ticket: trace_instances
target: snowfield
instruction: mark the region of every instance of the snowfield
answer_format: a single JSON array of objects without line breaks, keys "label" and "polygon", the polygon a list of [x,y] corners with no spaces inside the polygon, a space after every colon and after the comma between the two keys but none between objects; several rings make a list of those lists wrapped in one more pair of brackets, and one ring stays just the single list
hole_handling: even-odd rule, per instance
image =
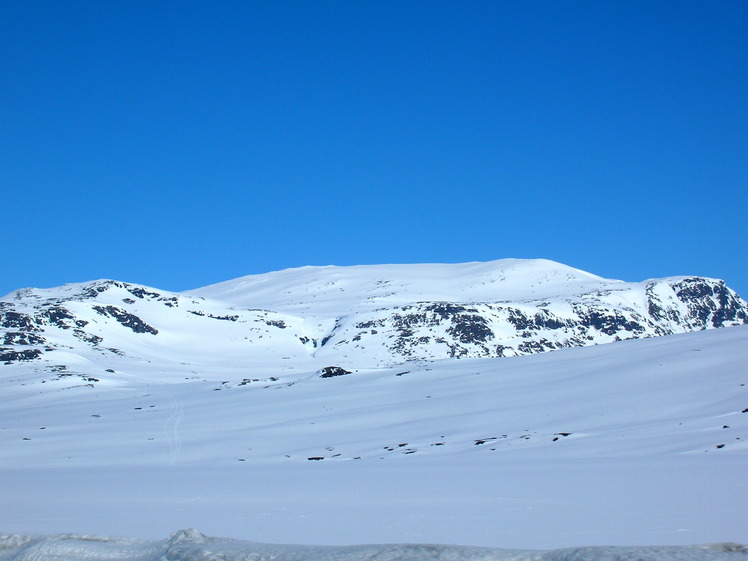
[{"label": "snowfield", "polygon": [[106,383],[83,383],[70,377],[48,379],[8,365],[0,423],[0,485],[4,492],[0,528],[10,533],[126,535],[155,540],[180,528],[195,527],[208,534],[277,543],[340,544],[381,543],[445,543],[526,549],[639,544],[656,545],[746,541],[748,486],[745,476],[748,432],[748,327],[737,327],[502,359],[451,360],[324,378],[312,371],[291,381],[271,381],[273,370],[262,381],[243,384],[244,369],[178,378],[159,371],[115,375]]},{"label": "snowfield", "polygon": [[[460,265],[459,281],[451,281],[456,266],[331,268],[324,283],[317,267],[244,278],[180,295],[112,281],[16,292],[2,301],[6,363],[0,366],[0,531],[0,560],[233,560],[555,559],[746,559],[748,512],[748,327],[742,323],[746,304],[717,281],[677,278],[632,286],[542,261]],[[517,315],[511,336],[578,332],[577,319],[559,320],[565,306],[584,302],[599,323],[584,345],[519,356],[395,360],[383,346],[416,339],[416,330],[438,331],[471,350],[470,332],[484,343],[504,328],[487,320],[493,331],[452,329],[467,317],[498,310],[499,296],[530,299],[512,305],[544,309],[542,333]],[[385,328],[407,308],[451,295],[451,304],[438,303],[443,325],[419,308],[399,324],[400,338],[386,339],[359,314],[379,314]],[[344,333],[360,323],[370,338],[365,345]],[[608,344],[608,331],[628,340]],[[22,353],[39,348],[36,359]],[[430,341],[431,355],[442,348]]]}]

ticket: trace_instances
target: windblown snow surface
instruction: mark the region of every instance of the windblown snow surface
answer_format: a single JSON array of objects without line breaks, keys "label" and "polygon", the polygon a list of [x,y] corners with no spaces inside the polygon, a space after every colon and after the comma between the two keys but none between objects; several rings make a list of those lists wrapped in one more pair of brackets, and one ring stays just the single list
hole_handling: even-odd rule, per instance
[{"label": "windblown snow surface", "polygon": [[[216,325],[216,333],[206,333],[207,351],[196,331],[184,336],[165,324],[178,300],[152,298],[166,313],[146,317],[161,329],[157,337],[111,321],[110,303],[99,304],[110,316],[82,315],[106,342],[126,334],[120,354],[61,335],[44,358],[0,365],[0,532],[0,560],[178,560],[205,559],[274,561],[436,559],[563,559],[712,560],[748,558],[739,543],[748,541],[748,326],[738,326],[509,357],[357,362],[353,354],[339,371],[332,352],[295,359],[296,346],[243,355],[235,339],[222,345],[223,314],[213,302],[229,300],[246,310],[254,304],[240,300],[261,288],[234,283],[207,288],[194,325]],[[320,302],[308,317],[329,318],[355,309],[360,299],[338,302],[310,277],[310,294]],[[563,296],[570,282],[599,286],[599,278],[575,270],[544,286]],[[260,303],[264,309],[284,303],[282,274]],[[148,303],[135,294],[125,293],[132,316]],[[254,332],[253,351],[278,327]],[[397,291],[376,293],[376,298],[398,299],[406,282]],[[447,297],[446,293],[413,294],[407,300]],[[83,314],[89,309],[70,300],[66,310]],[[516,290],[534,290],[516,280]],[[301,313],[290,304],[283,314]]]}]

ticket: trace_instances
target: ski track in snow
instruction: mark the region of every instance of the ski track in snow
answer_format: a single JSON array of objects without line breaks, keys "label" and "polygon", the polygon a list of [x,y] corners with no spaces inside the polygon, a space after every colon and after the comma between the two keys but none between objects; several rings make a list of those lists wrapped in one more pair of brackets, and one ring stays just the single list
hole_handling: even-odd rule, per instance
[{"label": "ski track in snow", "polygon": [[179,426],[184,416],[183,402],[174,397],[170,392],[166,394],[171,404],[172,408],[172,415],[165,421],[164,428],[169,445],[170,454],[169,455],[169,464],[172,465],[176,464],[180,456],[182,442]]}]

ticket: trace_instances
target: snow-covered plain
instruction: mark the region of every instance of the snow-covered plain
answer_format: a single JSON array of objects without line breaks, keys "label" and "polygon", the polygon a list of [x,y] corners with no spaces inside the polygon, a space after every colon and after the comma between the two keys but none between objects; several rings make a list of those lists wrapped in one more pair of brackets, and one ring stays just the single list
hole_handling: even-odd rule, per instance
[{"label": "snow-covered plain", "polygon": [[105,383],[86,384],[69,378],[43,379],[20,366],[6,366],[2,382],[3,402],[0,418],[0,482],[3,493],[0,528],[14,534],[78,533],[160,539],[180,528],[195,527],[206,534],[277,543],[340,544],[383,543],[442,543],[525,549],[644,544],[651,545],[745,542],[748,496],[745,474],[748,433],[748,327],[731,328],[501,359],[451,360],[367,371],[325,380],[312,371],[291,381],[270,380],[282,371],[269,371],[261,381],[243,384],[244,368],[175,378],[167,372],[116,373]]},{"label": "snow-covered plain", "polygon": [[[347,375],[323,378],[320,370],[334,354],[310,352],[296,338],[277,346],[277,322],[324,323],[346,311],[358,313],[394,299],[394,304],[454,296],[453,302],[499,297],[491,280],[500,266],[502,296],[536,298],[535,289],[564,298],[582,292],[634,299],[645,292],[562,266],[509,261],[464,266],[460,281],[451,287],[450,269],[397,267],[398,282],[359,282],[386,269],[333,268],[331,279],[318,286],[319,267],[278,273],[265,289],[263,275],[173,296],[121,284],[73,285],[48,291],[20,291],[11,298],[19,310],[51,296],[104,341],[120,341],[121,354],[74,337],[64,326],[42,333],[55,348],[38,361],[18,361],[0,366],[0,532],[0,560],[148,559],[298,560],[427,559],[746,559],[748,554],[737,545],[693,546],[697,544],[748,542],[748,480],[748,325],[509,357],[394,361],[350,359]],[[91,312],[91,303],[61,297],[92,287],[103,307],[127,300],[128,311],[159,327],[158,339]],[[237,314],[253,312],[269,324],[220,321],[228,311],[223,302],[231,302]],[[535,284],[520,281],[528,266],[538,268]],[[236,337],[236,326],[255,338],[245,348]],[[367,544],[458,544],[453,546],[363,545]],[[215,326],[211,332],[190,326]]]}]

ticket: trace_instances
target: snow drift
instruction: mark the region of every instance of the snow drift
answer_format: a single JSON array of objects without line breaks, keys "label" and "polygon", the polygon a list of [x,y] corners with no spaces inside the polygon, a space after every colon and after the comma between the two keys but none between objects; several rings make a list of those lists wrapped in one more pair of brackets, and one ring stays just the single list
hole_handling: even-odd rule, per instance
[{"label": "snow drift", "polygon": [[593,547],[573,548],[545,551],[517,550],[425,544],[398,544],[347,546],[280,545],[207,537],[193,530],[182,530],[163,541],[148,541],[78,535],[34,536],[8,535],[0,536],[0,561],[52,560],[57,561],[209,561],[426,561],[702,561],[742,561],[748,558],[748,550],[743,545],[731,543],[696,546],[646,547]]}]

